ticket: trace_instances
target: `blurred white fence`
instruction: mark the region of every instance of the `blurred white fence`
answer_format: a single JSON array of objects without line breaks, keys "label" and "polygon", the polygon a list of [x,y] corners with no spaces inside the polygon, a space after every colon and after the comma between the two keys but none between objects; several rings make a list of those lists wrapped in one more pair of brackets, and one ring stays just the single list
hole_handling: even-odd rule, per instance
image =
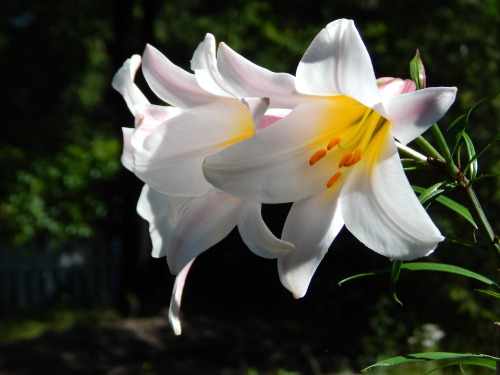
[{"label": "blurred white fence", "polygon": [[108,243],[79,242],[66,245],[56,246],[31,244],[22,247],[0,246],[0,311],[11,311],[49,307],[89,307],[113,304],[118,296],[120,283],[120,263],[121,247],[119,241]]}]

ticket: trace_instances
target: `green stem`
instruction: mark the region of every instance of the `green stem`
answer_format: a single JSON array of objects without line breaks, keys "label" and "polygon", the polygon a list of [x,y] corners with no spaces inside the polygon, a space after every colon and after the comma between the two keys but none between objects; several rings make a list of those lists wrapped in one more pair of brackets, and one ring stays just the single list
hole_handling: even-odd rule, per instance
[{"label": "green stem", "polygon": [[436,123],[431,126],[431,131],[439,146],[442,153],[443,153],[444,159],[446,163],[447,169],[450,174],[455,175],[460,172],[457,166],[454,164],[450,150],[442,133],[437,124]]},{"label": "green stem", "polygon": [[459,184],[459,189],[463,199],[466,203],[476,223],[486,245],[486,247],[490,253],[496,265],[497,270],[500,270],[500,246],[497,237],[492,228],[471,185],[466,177],[454,163],[450,151],[442,133],[436,123],[430,128],[444,156],[444,159],[446,163],[446,169],[452,181]]},{"label": "green stem", "polygon": [[471,213],[476,223],[485,243],[487,249],[490,253],[496,265],[497,270],[500,270],[500,244],[498,243],[498,239],[489,222],[471,185],[465,176],[461,175],[459,190]]},{"label": "green stem", "polygon": [[427,157],[423,155],[409,147],[404,145],[399,142],[396,141],[396,145],[399,151],[403,154],[415,160],[420,162],[427,163]]},{"label": "green stem", "polygon": [[420,136],[415,139],[415,140],[418,145],[431,157],[437,159],[444,160],[443,156],[424,138]]}]

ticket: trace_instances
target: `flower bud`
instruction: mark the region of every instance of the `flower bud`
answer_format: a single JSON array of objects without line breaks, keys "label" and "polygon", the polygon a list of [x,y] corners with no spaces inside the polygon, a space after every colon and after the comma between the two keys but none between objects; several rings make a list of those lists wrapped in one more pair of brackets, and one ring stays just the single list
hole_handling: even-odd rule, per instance
[{"label": "flower bud", "polygon": [[426,87],[426,78],[425,69],[419,52],[417,48],[415,57],[411,60],[410,65],[410,76],[412,80],[416,83],[416,89],[418,90]]}]

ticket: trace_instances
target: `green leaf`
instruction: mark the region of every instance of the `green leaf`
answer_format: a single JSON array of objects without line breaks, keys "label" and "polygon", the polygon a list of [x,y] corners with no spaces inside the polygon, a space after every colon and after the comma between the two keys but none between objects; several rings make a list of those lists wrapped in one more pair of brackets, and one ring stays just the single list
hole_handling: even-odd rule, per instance
[{"label": "green leaf", "polygon": [[454,154],[459,142],[468,123],[470,115],[472,114],[474,110],[491,100],[499,94],[500,90],[491,95],[481,100],[476,103],[465,113],[456,118],[450,125],[447,129],[444,135],[446,142],[449,147],[452,155]]},{"label": "green leaf", "polygon": [[390,288],[390,292],[393,299],[393,300],[401,306],[403,305],[401,301],[398,298],[396,292],[396,286],[399,276],[401,268],[403,264],[403,260],[395,260],[392,262],[391,269]]},{"label": "green leaf", "polygon": [[462,135],[466,145],[468,158],[468,162],[464,169],[463,173],[466,173],[468,169],[469,171],[470,169],[469,175],[470,179],[474,179],[476,177],[478,170],[478,164],[475,149],[472,141],[468,134],[464,132],[463,135]]},{"label": "green leaf", "polygon": [[483,250],[484,248],[480,246],[479,245],[477,242],[475,242],[463,239],[448,233],[444,233],[444,236],[449,240],[455,243],[457,243],[465,246],[472,247],[474,248]]},{"label": "green leaf", "polygon": [[440,369],[456,365],[473,365],[486,368],[490,370],[496,370],[496,360],[489,358],[480,358],[472,357],[450,362],[444,365],[437,367],[426,373],[429,374],[439,369]]},{"label": "green leaf", "polygon": [[472,163],[476,162],[478,158],[482,156],[492,145],[495,141],[499,141],[500,139],[500,134],[497,134],[488,141],[487,145],[483,147],[483,148],[480,152],[476,153],[475,152],[473,156],[469,156],[470,160],[464,168],[464,172],[466,172],[469,167],[470,167]]},{"label": "green leaf", "polygon": [[[412,263],[405,263],[401,265],[401,269],[412,271],[432,271],[452,273],[474,279],[488,285],[494,289],[500,290],[500,285],[499,285],[490,279],[477,273],[458,266],[439,263],[423,262],[416,262]],[[377,270],[367,273],[360,274],[349,277],[340,281],[339,285],[358,278],[377,275],[392,271],[390,267],[387,267],[382,269]]]},{"label": "green leaf", "polygon": [[427,170],[429,169],[429,165],[425,162],[425,163],[421,161],[417,161],[413,159],[409,158],[401,158],[401,162],[405,171],[412,170]]},{"label": "green leaf", "polygon": [[475,291],[486,294],[492,296],[496,298],[500,298],[500,293],[496,293],[496,292],[490,290],[480,289],[475,289]]},{"label": "green leaf", "polygon": [[440,195],[440,194],[445,190],[440,188],[443,186],[444,182],[439,182],[426,189],[420,187],[416,187],[412,186],[416,192],[419,192],[420,194],[418,198],[421,204],[422,204],[436,196]]},{"label": "green leaf", "polygon": [[402,265],[402,269],[413,271],[434,271],[451,273],[471,278],[486,284],[495,289],[500,290],[500,285],[499,285],[490,279],[477,273],[458,266],[439,263],[423,262],[417,262],[413,263],[406,263]]},{"label": "green leaf", "polygon": [[500,358],[493,357],[488,355],[467,353],[467,354],[456,353],[442,352],[429,352],[427,353],[418,353],[395,357],[380,361],[362,370],[363,373],[365,373],[370,369],[375,367],[386,366],[391,366],[409,363],[418,362],[430,361],[435,360],[468,360],[477,358],[480,359],[487,359],[490,361],[489,365],[493,364],[497,361],[500,361]]},{"label": "green leaf", "polygon": [[378,275],[389,272],[390,270],[390,268],[386,267],[388,268],[385,268],[377,270],[371,272],[363,273],[351,276],[344,279],[338,282],[339,287],[340,286],[344,283],[352,280],[365,277]]},{"label": "green leaf", "polygon": [[482,175],[471,181],[469,182],[471,183],[475,183],[480,180],[487,178],[497,177],[500,176],[500,172],[493,172],[495,173],[491,173]]},{"label": "green leaf", "polygon": [[[473,225],[476,230],[477,226],[469,211],[466,207],[455,201],[447,197],[440,195],[434,200],[437,202],[452,210],[457,213],[468,221]],[[413,190],[418,193],[422,194],[427,189],[420,187],[412,185]]]}]

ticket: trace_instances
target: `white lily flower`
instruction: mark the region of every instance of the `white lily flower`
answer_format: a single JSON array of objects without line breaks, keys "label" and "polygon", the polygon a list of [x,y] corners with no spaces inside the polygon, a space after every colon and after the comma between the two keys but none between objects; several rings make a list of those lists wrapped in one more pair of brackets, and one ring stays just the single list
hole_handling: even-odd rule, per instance
[{"label": "white lily flower", "polygon": [[[205,179],[202,172],[202,164],[205,157],[221,150],[228,146],[253,135],[255,130],[254,121],[260,129],[259,123],[269,106],[269,101],[263,97],[242,99],[235,87],[229,85],[219,72],[215,49],[215,39],[209,33],[194,53],[191,64],[194,74],[189,73],[172,64],[166,57],[153,47],[148,45],[143,56],[143,73],[151,89],[160,99],[181,109],[181,114],[169,120],[169,124],[152,130],[143,143],[144,151],[136,157],[134,171],[136,175],[156,190],[167,194],[184,195],[203,195],[213,188]],[[296,95],[294,77],[287,74],[276,74],[256,66],[240,56],[247,70],[253,69],[242,86],[252,86],[258,75],[260,81],[278,88],[274,92],[277,97],[291,97]],[[263,121],[276,115],[277,111],[291,108],[282,107],[278,108],[273,107],[265,116]]]},{"label": "white lily flower", "polygon": [[[210,185],[201,195],[187,195],[163,194],[147,184],[144,188],[138,204],[138,213],[149,222],[153,248],[152,254],[156,257],[166,256],[171,272],[176,275],[195,257],[221,240],[237,225],[243,240],[250,250],[261,257],[275,258],[294,248],[292,244],[277,239],[266,226],[260,214],[261,204],[256,202],[236,197],[214,188]],[[123,128],[124,144],[122,163],[142,179],[142,175],[136,171],[151,154],[146,145],[151,137],[158,137],[158,134],[176,134],[171,128],[173,121],[179,125],[178,119],[186,120],[192,112],[196,112],[205,105],[181,108],[169,106],[153,106],[134,83],[134,78],[141,61],[137,54],[126,61],[113,80],[113,87],[122,94],[129,108],[136,118],[136,128]],[[264,128],[290,111],[278,110],[271,110],[265,115],[268,100],[262,99],[240,101],[232,97],[230,105],[241,107],[241,113],[247,111],[252,129],[255,120],[257,130]],[[174,181],[182,172],[187,184],[190,171],[173,169],[167,177]],[[192,179],[197,180],[201,171],[202,157],[191,172]],[[187,121],[184,125],[183,133],[196,133],[196,129],[188,129],[191,124]],[[215,50],[206,48],[202,42],[198,50],[208,54]],[[221,137],[220,143],[226,143],[225,135],[214,131]],[[184,101],[192,100],[196,104],[198,99],[190,95]],[[195,85],[188,90],[193,96],[196,92]],[[201,58],[207,60],[210,56],[194,53]],[[156,90],[161,90],[162,86],[155,81]],[[212,120],[206,116],[204,124]],[[202,146],[194,145],[200,148],[197,152],[202,153]],[[182,101],[173,99],[177,103],[184,105]],[[213,43],[213,37],[209,36],[208,41]],[[169,61],[163,57],[162,63]]]},{"label": "white lily flower", "polygon": [[[126,61],[113,80],[113,87],[122,94],[130,110],[136,119],[134,128],[123,128],[124,144],[122,164],[148,183],[148,177],[158,175],[157,170],[149,176],[148,171],[157,168],[155,154],[150,147],[155,141],[159,147],[165,134],[176,134],[177,126],[182,125],[180,137],[192,135],[190,141],[195,141],[197,136],[202,144],[192,144],[188,151],[193,153],[198,162],[178,163],[174,160],[168,164],[169,168],[159,171],[168,174],[159,181],[153,178],[154,185],[162,187],[163,179],[167,181],[179,179],[189,186],[195,186],[203,178],[203,189],[195,190],[198,195],[178,195],[162,193],[145,184],[137,208],[138,213],[148,221],[153,248],[151,253],[155,257],[166,256],[171,272],[178,275],[175,282],[169,314],[169,318],[175,333],[180,334],[179,308],[182,291],[187,274],[194,258],[223,239],[237,226],[244,242],[253,253],[266,258],[276,258],[293,249],[293,245],[275,237],[265,224],[261,216],[261,203],[238,198],[215,188],[205,182],[201,170],[201,163],[207,151],[203,154],[203,146],[207,140],[190,127],[198,125],[193,118],[203,122],[205,127],[212,123],[215,130],[208,141],[213,143],[209,150],[218,149],[232,140],[242,138],[251,127],[248,137],[253,133],[255,120],[257,130],[266,127],[290,112],[282,109],[272,109],[266,114],[268,99],[256,99],[240,100],[235,97],[222,98],[202,90],[190,74],[172,64],[157,51],[149,47],[154,67],[148,70],[147,76],[152,88],[179,107],[151,105],[133,81],[142,59],[136,55]],[[236,128],[242,124],[236,123],[233,131],[228,134],[217,128],[219,120],[232,111],[236,116],[245,117],[242,129]],[[172,82],[157,81],[166,73],[177,73],[172,76],[166,75]],[[223,131],[232,126],[227,119],[222,125]],[[207,86],[210,81],[205,76],[203,85]],[[202,44],[198,50],[209,52]],[[199,52],[199,58],[211,57]],[[229,103],[229,110],[221,114],[216,111],[224,111]],[[156,59],[160,59],[160,66],[155,65]],[[215,120],[211,119],[210,114],[216,115]],[[209,42],[214,40],[208,37]]]},{"label": "white lily flower", "polygon": [[295,250],[277,261],[282,283],[298,298],[303,296],[317,267],[343,224],[367,247],[390,258],[408,260],[429,255],[443,238],[417,199],[406,178],[398,154],[394,138],[405,144],[425,131],[446,112],[455,99],[456,88],[440,87],[415,91],[402,80],[377,82],[369,55],[352,21],[343,19],[331,23],[317,35],[301,60],[296,73],[296,90],[308,96],[286,117],[254,135],[206,159],[203,169],[207,180],[215,186],[231,194],[265,203],[294,202],[283,231],[282,239],[295,244]]}]

